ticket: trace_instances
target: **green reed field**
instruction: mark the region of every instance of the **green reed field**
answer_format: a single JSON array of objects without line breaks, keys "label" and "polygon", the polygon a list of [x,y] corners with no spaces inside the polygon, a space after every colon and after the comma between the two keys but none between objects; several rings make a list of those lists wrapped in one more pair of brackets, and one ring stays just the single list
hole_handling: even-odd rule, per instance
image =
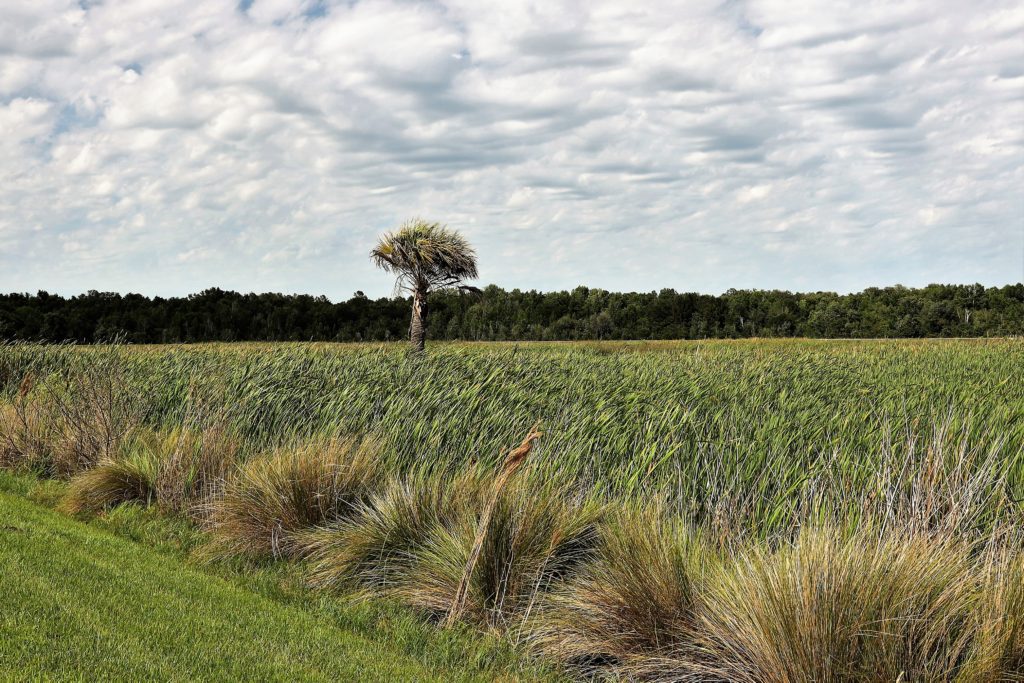
[{"label": "green reed field", "polygon": [[664,488],[697,518],[725,511],[765,529],[785,525],[810,496],[822,500],[822,486],[863,493],[879,487],[878,472],[906,460],[941,455],[963,459],[970,469],[988,468],[990,482],[1005,482],[1017,499],[1024,493],[1024,341],[752,341],[614,344],[437,345],[426,358],[408,357],[403,346],[297,345],[210,345],[191,347],[94,348],[8,347],[0,353],[0,380],[11,395],[28,372],[41,377],[85,363],[115,363],[136,411],[150,424],[172,426],[214,413],[238,430],[246,444],[257,450],[316,434],[373,434],[385,443],[384,455],[398,467],[458,468],[469,461],[495,462],[539,418],[546,433],[534,456],[539,465],[621,493]]},{"label": "green reed field", "polygon": [[[133,347],[7,346],[0,348],[0,465],[61,482],[61,510],[77,516],[106,515],[124,505],[151,507],[196,529],[195,562],[293,562],[310,587],[345,600],[394,600],[437,622],[459,622],[504,636],[516,649],[580,675],[658,681],[1024,680],[1024,339],[857,341],[760,340],[693,342],[543,344],[436,344],[424,355],[408,355],[404,345],[259,344]],[[517,457],[507,455],[538,420],[544,435]]]}]

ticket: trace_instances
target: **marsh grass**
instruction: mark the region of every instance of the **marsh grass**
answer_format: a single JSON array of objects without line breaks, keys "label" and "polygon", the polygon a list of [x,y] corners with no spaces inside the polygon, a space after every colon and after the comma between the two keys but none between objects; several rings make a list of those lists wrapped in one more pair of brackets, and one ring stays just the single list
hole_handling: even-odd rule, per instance
[{"label": "marsh grass", "polygon": [[197,432],[177,428],[166,432],[141,428],[124,440],[119,451],[72,477],[62,509],[72,514],[97,513],[128,502],[156,505],[165,512],[190,516],[201,521],[224,485],[225,476],[238,464],[238,443],[228,433],[216,430]]},{"label": "marsh grass", "polygon": [[200,431],[176,429],[152,446],[153,450],[162,452],[155,484],[157,502],[166,511],[188,515],[198,520],[204,520],[213,508],[216,500],[221,494],[228,478],[241,460],[241,444],[228,428],[221,424],[216,424],[210,428]]},{"label": "marsh grass", "polygon": [[790,528],[816,491],[859,499],[879,486],[873,475],[886,451],[899,462],[912,442],[923,453],[937,439],[946,453],[963,444],[983,457],[976,464],[995,467],[1015,498],[1024,498],[1024,420],[1024,376],[1016,370],[1024,359],[1024,340],[847,342],[765,341],[658,344],[657,350],[620,352],[621,345],[441,345],[427,357],[408,359],[401,347],[306,344],[74,349],[33,346],[0,348],[0,366],[7,381],[0,391],[13,396],[25,375],[32,372],[40,385],[68,383],[71,375],[117,374],[132,416],[155,428],[188,425],[197,404],[216,407],[248,451],[263,451],[305,438],[368,433],[379,439],[388,469],[460,469],[475,458],[494,465],[522,436],[523,426],[541,417],[549,433],[537,447],[537,457],[622,494],[659,486],[672,489],[686,517],[705,523],[720,519],[727,534],[741,521],[763,535]]},{"label": "marsh grass", "polygon": [[979,574],[983,592],[972,625],[975,635],[970,656],[961,671],[959,679],[963,681],[1024,681],[1024,554],[1018,549],[1000,553],[986,561],[979,570]]},{"label": "marsh grass", "polygon": [[45,474],[51,470],[49,452],[54,439],[52,424],[43,413],[38,403],[25,401],[23,397],[18,397],[14,403],[0,405],[0,465],[10,469],[22,469]]}]

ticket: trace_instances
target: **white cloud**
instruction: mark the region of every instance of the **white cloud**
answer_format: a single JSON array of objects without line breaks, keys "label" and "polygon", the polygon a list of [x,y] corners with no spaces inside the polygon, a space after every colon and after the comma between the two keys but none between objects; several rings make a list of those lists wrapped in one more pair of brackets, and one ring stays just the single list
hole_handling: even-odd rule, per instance
[{"label": "white cloud", "polygon": [[31,98],[16,98],[0,107],[0,128],[3,132],[3,145],[12,146],[31,141],[48,133],[52,125],[52,113],[55,106],[49,101]]},{"label": "white cloud", "polygon": [[272,0],[205,2],[183,0],[89,3],[48,0],[4,6],[0,34],[0,289],[77,291],[93,288],[181,294],[212,285],[249,290],[280,289],[346,297],[357,289],[384,295],[391,285],[365,258],[377,233],[414,214],[439,218],[466,232],[480,250],[483,280],[508,286],[558,288],[585,284],[616,289],[766,287],[846,290],[895,282],[974,281],[997,283],[1021,280],[1024,207],[1024,13],[1015,2],[786,2],[782,0],[666,2],[441,2]]},{"label": "white cloud", "polygon": [[763,199],[770,194],[772,187],[770,184],[760,184],[762,185],[748,186],[743,188],[737,192],[736,197],[737,201],[744,204],[754,201]]}]

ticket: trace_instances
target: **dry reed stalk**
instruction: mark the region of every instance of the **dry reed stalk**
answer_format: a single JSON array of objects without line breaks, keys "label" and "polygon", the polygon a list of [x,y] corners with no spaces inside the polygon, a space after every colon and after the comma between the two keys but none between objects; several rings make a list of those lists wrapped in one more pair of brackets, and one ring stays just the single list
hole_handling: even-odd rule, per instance
[{"label": "dry reed stalk", "polygon": [[507,483],[521,467],[533,446],[533,442],[544,434],[538,430],[540,423],[538,419],[520,445],[508,453],[500,468],[492,489],[490,497],[482,511],[473,545],[450,609],[444,621],[445,626],[451,626],[463,612],[471,578],[479,557],[484,542],[486,538],[491,518],[501,492]]}]

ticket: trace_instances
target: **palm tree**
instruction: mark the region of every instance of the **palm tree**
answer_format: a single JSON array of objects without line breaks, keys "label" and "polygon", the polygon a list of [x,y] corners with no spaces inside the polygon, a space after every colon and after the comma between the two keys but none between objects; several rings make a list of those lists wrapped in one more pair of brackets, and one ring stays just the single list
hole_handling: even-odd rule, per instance
[{"label": "palm tree", "polygon": [[478,277],[475,251],[462,235],[440,224],[415,219],[403,223],[397,231],[385,233],[370,254],[376,266],[397,276],[396,291],[411,294],[413,299],[410,333],[410,343],[415,351],[424,351],[427,315],[427,298],[430,292],[445,289],[456,289],[480,292],[477,288],[462,284],[466,280]]}]

